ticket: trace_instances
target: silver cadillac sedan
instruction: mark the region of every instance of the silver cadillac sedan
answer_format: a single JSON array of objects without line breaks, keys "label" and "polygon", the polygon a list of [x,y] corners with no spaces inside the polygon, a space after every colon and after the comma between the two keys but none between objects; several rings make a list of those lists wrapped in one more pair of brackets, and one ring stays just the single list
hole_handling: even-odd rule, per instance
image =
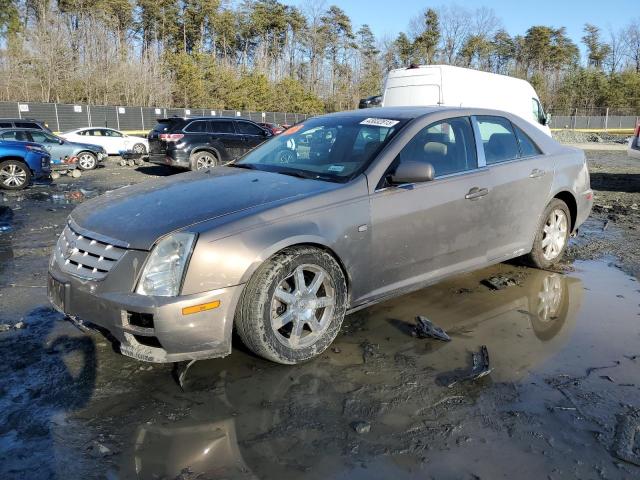
[{"label": "silver cadillac sedan", "polygon": [[50,259],[48,293],[53,306],[77,322],[97,328],[118,343],[123,354],[149,362],[169,362],[229,355],[234,327],[246,346],[262,357],[289,365],[317,357],[333,342],[347,313],[426,286],[449,276],[524,255],[532,265],[546,269],[561,259],[569,238],[589,215],[593,195],[583,152],[562,146],[522,118],[504,112],[466,108],[415,108],[378,108],[324,115],[294,126],[231,164],[119,189],[82,204],[72,212]]}]

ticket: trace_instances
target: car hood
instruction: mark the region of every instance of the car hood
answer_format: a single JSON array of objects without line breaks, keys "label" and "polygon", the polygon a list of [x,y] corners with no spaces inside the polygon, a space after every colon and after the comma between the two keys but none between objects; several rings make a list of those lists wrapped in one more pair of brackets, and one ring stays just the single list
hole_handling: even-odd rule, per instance
[{"label": "car hood", "polygon": [[171,232],[201,222],[261,206],[295,200],[338,187],[335,183],[304,179],[268,172],[228,167],[212,168],[208,173],[198,172],[185,173],[118,189],[82,203],[71,213],[71,219],[80,229],[80,233],[89,236],[96,234],[97,239],[105,238],[133,249],[149,250],[157,239]]}]

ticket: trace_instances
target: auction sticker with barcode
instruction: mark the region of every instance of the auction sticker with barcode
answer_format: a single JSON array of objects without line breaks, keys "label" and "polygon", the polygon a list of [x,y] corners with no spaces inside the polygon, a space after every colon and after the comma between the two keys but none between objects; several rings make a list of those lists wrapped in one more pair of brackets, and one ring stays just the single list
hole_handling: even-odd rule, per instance
[{"label": "auction sticker with barcode", "polygon": [[390,128],[399,123],[399,121],[395,120],[379,118],[368,118],[363,121],[359,123],[362,125],[368,125],[375,126],[386,127]]}]

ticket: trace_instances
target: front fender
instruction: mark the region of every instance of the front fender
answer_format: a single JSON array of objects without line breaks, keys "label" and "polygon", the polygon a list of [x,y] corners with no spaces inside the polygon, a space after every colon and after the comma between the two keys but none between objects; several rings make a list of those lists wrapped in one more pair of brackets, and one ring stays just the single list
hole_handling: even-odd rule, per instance
[{"label": "front fender", "polygon": [[276,220],[239,231],[221,238],[212,233],[204,232],[200,235],[189,264],[182,291],[184,295],[208,291],[246,283],[263,262],[282,249],[295,245],[306,244],[318,245],[332,252],[344,269],[354,298],[366,290],[369,266],[369,230],[357,228],[369,222],[368,197],[361,197],[344,203],[292,214]]}]

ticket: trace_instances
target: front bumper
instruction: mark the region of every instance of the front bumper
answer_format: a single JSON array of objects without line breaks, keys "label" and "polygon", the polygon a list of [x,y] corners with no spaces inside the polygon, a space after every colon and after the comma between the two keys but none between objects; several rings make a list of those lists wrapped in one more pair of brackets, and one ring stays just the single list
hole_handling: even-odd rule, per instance
[{"label": "front bumper", "polygon": [[[56,309],[72,318],[75,322],[107,333],[119,343],[121,353],[142,361],[164,363],[226,356],[231,353],[231,336],[235,309],[242,291],[243,285],[190,295],[174,297],[155,297],[126,292],[111,291],[115,280],[108,277],[101,281],[84,280],[62,271],[54,262],[49,269],[48,293],[49,299]],[[214,309],[187,315],[182,314],[183,308],[214,301],[220,300],[220,306]],[[117,267],[108,276],[117,275]],[[119,262],[127,262],[126,254]]]}]

